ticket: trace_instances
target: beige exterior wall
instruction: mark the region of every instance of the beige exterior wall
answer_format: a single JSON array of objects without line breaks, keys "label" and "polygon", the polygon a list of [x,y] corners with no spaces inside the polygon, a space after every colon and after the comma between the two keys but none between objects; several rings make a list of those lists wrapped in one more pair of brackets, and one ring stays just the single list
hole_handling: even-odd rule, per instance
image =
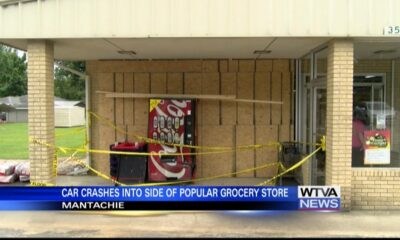
[{"label": "beige exterior wall", "polygon": [[[247,103],[239,103],[199,100],[196,112],[197,120],[197,144],[207,146],[227,146],[244,145],[274,141],[287,141],[292,139],[291,126],[293,122],[291,116],[291,101],[292,97],[291,88],[294,69],[293,61],[286,59],[264,60],[182,60],[160,61],[87,61],[87,71],[91,77],[92,111],[108,119],[122,129],[128,126],[128,131],[143,136],[147,136],[148,123],[148,100],[142,99],[121,99],[105,98],[104,94],[95,93],[99,90],[105,91],[148,93],[236,95],[238,98],[249,99],[283,101],[284,105],[270,105]],[[271,148],[266,148],[255,151],[245,151],[221,155],[202,156],[197,158],[197,176],[206,177],[250,168],[277,161],[277,149]],[[125,135],[103,124],[92,118],[92,148],[99,149],[108,149],[110,144],[124,139]],[[93,167],[105,173],[109,173],[109,166],[108,155],[102,155],[94,154],[92,158]],[[271,168],[239,175],[239,177],[261,177],[272,176],[276,174],[277,169]],[[135,140],[131,134],[129,140]]]},{"label": "beige exterior wall", "polygon": [[247,37],[274,36],[286,37],[301,36],[313,36],[342,37],[355,36],[359,37],[368,36],[383,36],[383,27],[390,25],[397,25],[400,21],[400,16],[397,11],[400,7],[400,2],[395,0],[338,0],[334,1],[324,0],[217,0],[186,0],[182,1],[170,0],[116,0],[112,1],[84,0],[75,1],[67,0],[49,1],[31,1],[0,8],[0,38],[116,38],[179,37],[236,37],[243,36]]},{"label": "beige exterior wall", "polygon": [[[28,45],[28,105],[28,117],[29,137],[45,142],[49,144],[54,144],[54,82],[53,78],[54,74],[53,43],[42,40],[31,40]],[[42,184],[50,183],[55,184],[55,174],[53,166],[54,153],[54,149],[41,145],[29,142],[29,154],[31,178],[31,182]]]},{"label": "beige exterior wall", "polygon": [[361,169],[353,168],[352,171],[352,209],[381,210],[393,209],[400,210],[400,170],[387,168],[388,169],[376,169],[372,168],[368,169]]},{"label": "beige exterior wall", "polygon": [[329,43],[328,50],[327,64],[328,68],[327,73],[327,104],[326,127],[326,185],[336,185],[341,187],[341,200],[342,208],[350,210],[351,204],[351,187],[352,173],[351,169],[352,121],[353,81],[353,41],[344,39],[342,40],[334,40]]}]

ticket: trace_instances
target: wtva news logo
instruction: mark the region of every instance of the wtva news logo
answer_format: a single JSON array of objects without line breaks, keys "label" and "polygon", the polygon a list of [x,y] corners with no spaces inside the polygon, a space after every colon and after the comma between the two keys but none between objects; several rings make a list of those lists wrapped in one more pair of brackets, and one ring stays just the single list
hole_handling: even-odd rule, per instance
[{"label": "wtva news logo", "polygon": [[336,186],[299,186],[298,188],[299,210],[340,210],[340,187]]}]

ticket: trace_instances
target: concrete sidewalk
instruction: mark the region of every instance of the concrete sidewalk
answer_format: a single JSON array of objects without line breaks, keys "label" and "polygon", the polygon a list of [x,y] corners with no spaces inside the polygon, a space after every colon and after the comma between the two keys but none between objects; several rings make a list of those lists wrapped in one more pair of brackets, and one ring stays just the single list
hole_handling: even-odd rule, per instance
[{"label": "concrete sidewalk", "polygon": [[260,212],[256,213],[242,212],[221,212],[217,213],[197,212],[176,213],[138,212],[100,213],[66,212],[1,212],[2,218],[0,225],[0,236],[5,237],[400,237],[400,211],[382,212],[353,211],[344,213],[291,212]]}]

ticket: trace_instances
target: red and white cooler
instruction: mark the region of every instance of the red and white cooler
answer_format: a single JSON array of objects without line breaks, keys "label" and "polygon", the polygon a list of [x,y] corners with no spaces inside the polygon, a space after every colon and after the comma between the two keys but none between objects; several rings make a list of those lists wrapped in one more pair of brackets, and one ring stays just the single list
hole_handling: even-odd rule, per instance
[{"label": "red and white cooler", "polygon": [[[195,104],[194,100],[170,99],[150,99],[149,123],[148,132],[148,137],[166,144],[150,143],[148,146],[148,153],[189,153],[194,150],[190,148],[174,146],[170,144],[176,144],[195,145]],[[195,159],[193,155],[164,156],[156,155],[152,155],[148,157],[148,180],[155,182],[175,180],[190,180],[194,177],[195,163]]]}]

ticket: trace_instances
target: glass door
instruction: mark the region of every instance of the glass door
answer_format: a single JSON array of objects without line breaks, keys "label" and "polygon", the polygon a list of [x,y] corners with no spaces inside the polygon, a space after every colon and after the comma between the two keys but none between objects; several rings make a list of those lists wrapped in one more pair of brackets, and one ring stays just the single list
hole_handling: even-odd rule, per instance
[{"label": "glass door", "polygon": [[[326,87],[314,87],[313,126],[312,143],[317,143],[326,133],[326,112],[327,96]],[[325,185],[325,154],[320,152],[312,159],[312,181],[311,181],[313,185]],[[313,148],[316,149],[315,145]]]}]

